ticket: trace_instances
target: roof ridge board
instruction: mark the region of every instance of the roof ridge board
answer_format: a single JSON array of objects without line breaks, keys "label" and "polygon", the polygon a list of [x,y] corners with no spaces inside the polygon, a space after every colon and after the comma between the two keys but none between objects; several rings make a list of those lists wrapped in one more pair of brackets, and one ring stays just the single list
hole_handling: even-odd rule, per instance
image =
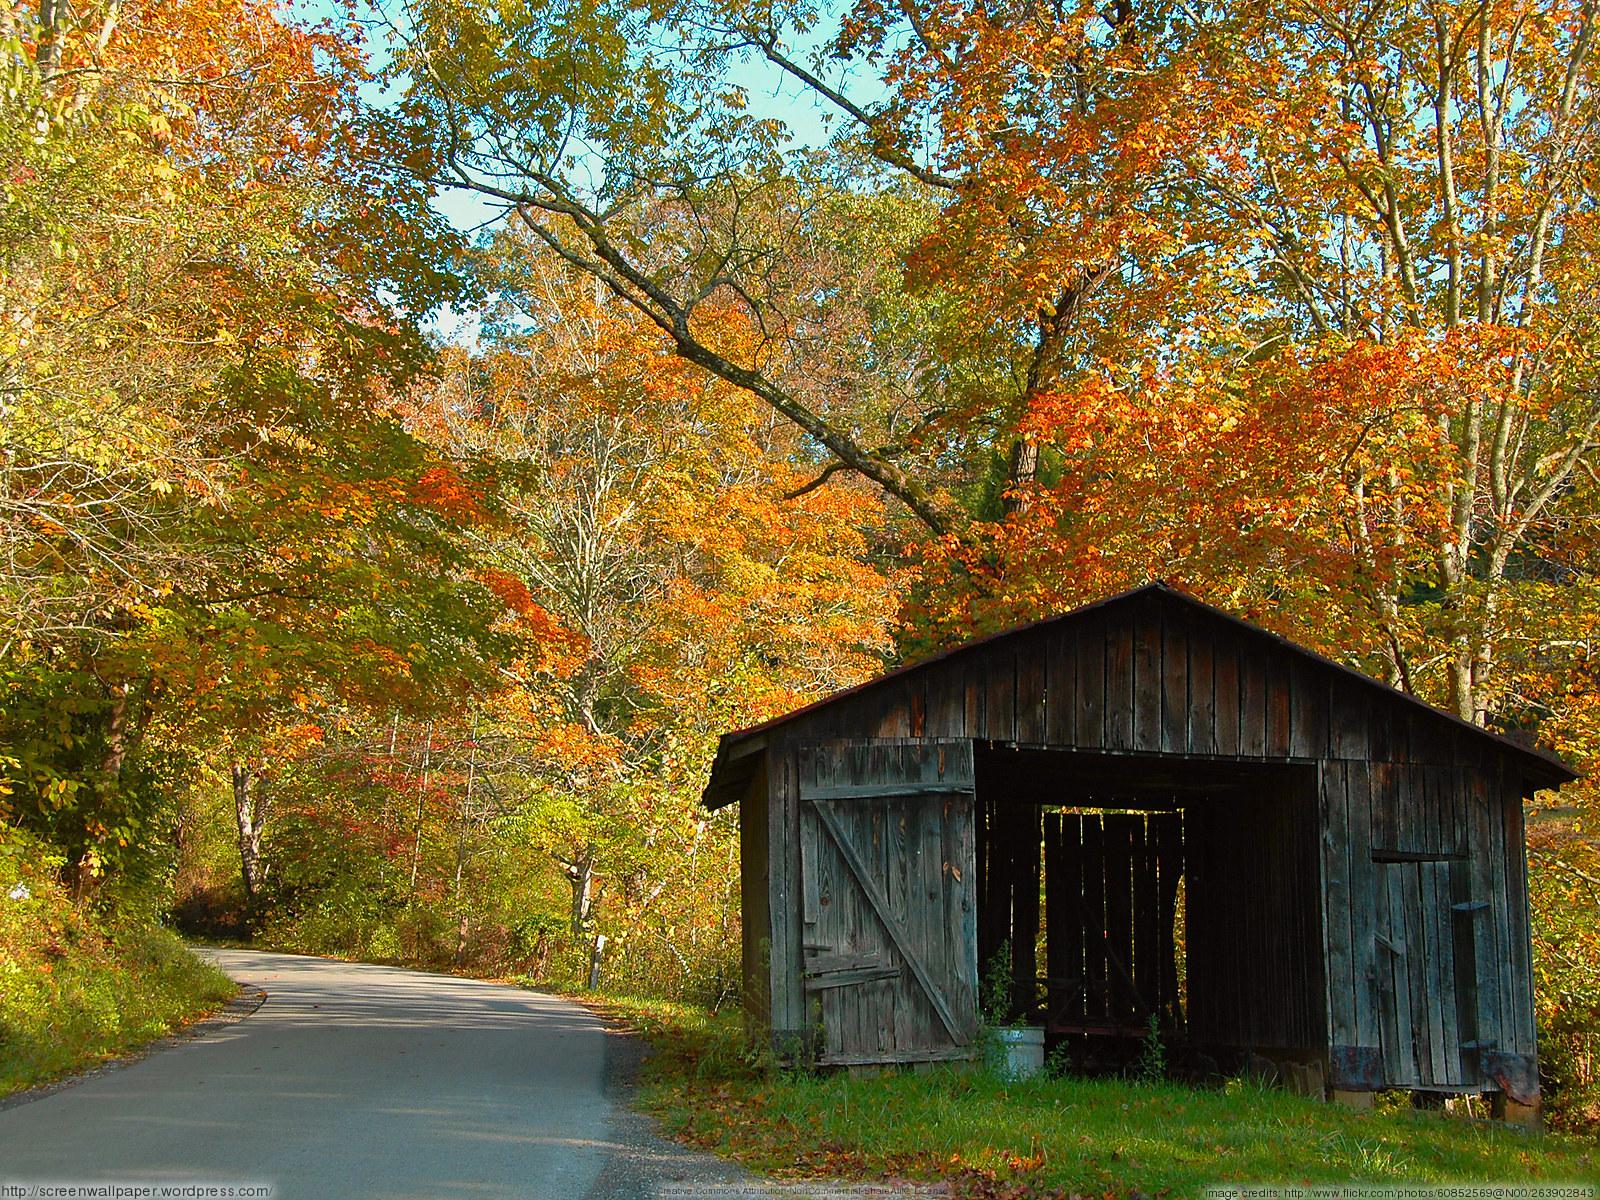
[{"label": "roof ridge board", "polygon": [[1264,637],[1320,665],[1334,670],[1362,684],[1377,689],[1384,695],[1407,703],[1436,719],[1444,719],[1462,730],[1490,740],[1503,748],[1533,757],[1576,778],[1579,774],[1556,755],[1524,744],[1505,735],[1475,724],[1456,714],[1275,632],[1169,586],[1162,588],[1168,595],[1181,599],[1192,607],[1221,619],[1259,637]]},{"label": "roof ridge board", "polygon": [[750,726],[724,733],[718,741],[731,744],[787,723],[822,707],[860,693],[870,688],[1007,638],[1080,616],[1146,592],[1160,591],[1179,596],[1184,595],[1163,581],[1152,581],[1070,610],[1016,625],[939,651],[924,658],[895,667],[871,678],[829,694],[795,709]]},{"label": "roof ridge board", "polygon": [[1066,611],[1030,621],[948,648],[920,660],[900,666],[758,724],[720,735],[717,758],[721,760],[724,749],[866,690],[1002,640],[1087,615],[1149,594],[1180,602],[1191,609],[1222,620],[1258,638],[1265,638],[1320,665],[1334,670],[1389,697],[1400,699],[1434,718],[1443,719],[1506,750],[1528,758],[1573,780],[1579,775],[1560,758],[1470,722],[1453,713],[1248,620],[1198,598],[1160,578]]}]

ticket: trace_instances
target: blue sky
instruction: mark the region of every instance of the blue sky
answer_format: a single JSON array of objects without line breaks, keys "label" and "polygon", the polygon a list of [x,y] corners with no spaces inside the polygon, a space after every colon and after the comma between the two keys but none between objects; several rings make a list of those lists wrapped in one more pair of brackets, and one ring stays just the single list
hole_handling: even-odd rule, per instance
[{"label": "blue sky", "polygon": [[[750,114],[761,119],[776,118],[788,126],[795,148],[824,145],[832,132],[824,122],[825,110],[802,86],[765,61],[751,61],[730,72],[729,82],[746,89]],[[494,216],[495,209],[480,197],[464,190],[441,195],[434,206],[459,228],[472,230]]]},{"label": "blue sky", "polygon": [[[831,131],[825,120],[826,108],[802,86],[764,60],[750,59],[729,71],[728,82],[745,89],[751,116],[779,119],[788,127],[795,147],[820,146],[828,140]],[[495,208],[468,192],[453,192],[440,197],[435,207],[462,230],[475,229],[494,216]],[[349,18],[338,0],[284,0],[289,12],[309,22],[327,20],[341,24]],[[385,52],[381,30],[373,30],[368,51],[380,62]],[[368,93],[368,99],[381,102],[384,94],[373,84]],[[816,42],[809,39],[802,53]],[[385,7],[398,10],[399,4]]]},{"label": "blue sky", "polygon": [[[745,90],[751,116],[778,119],[789,129],[794,149],[826,144],[831,132],[825,107],[802,86],[766,61],[752,58],[732,68],[727,81]],[[476,232],[490,227],[501,218],[500,208],[468,190],[443,190],[432,205],[459,230]],[[446,311],[435,315],[429,325],[443,339],[470,344],[477,340],[478,321],[473,313]],[[308,22],[328,21],[340,26],[349,16],[338,0],[284,0],[289,12]],[[385,52],[382,29],[373,29],[368,50],[380,63]],[[367,99],[381,103],[385,95],[373,84]],[[401,6],[398,2],[384,6],[393,12]],[[796,55],[806,53],[805,46]]]}]

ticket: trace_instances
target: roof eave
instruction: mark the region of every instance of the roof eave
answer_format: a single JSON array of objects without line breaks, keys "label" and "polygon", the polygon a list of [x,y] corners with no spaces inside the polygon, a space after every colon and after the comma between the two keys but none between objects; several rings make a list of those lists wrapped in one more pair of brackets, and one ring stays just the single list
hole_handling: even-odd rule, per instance
[{"label": "roof eave", "polygon": [[[1578,779],[1581,775],[1559,758],[1472,723],[1317,652],[1194,597],[1162,581],[1154,581],[1066,612],[1023,624],[960,645],[890,671],[753,726],[723,734],[702,801],[707,808],[723,807],[738,796],[712,803],[712,793],[724,794],[727,789],[718,786],[717,777],[726,764],[765,747],[764,735],[803,716],[875,686],[1002,639],[1078,617],[1149,593],[1176,599],[1207,614],[1230,623],[1255,636],[1267,638],[1292,651],[1367,686],[1415,706],[1437,719],[1443,719],[1492,743],[1515,758],[1536,788],[1555,788]],[[761,745],[746,749],[746,743],[761,735]]]}]

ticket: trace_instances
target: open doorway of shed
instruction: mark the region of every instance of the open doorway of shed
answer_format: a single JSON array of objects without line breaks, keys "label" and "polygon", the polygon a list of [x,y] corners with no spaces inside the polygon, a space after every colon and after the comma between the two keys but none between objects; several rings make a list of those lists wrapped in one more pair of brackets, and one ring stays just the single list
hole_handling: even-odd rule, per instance
[{"label": "open doorway of shed", "polygon": [[1048,1046],[1080,1072],[1126,1070],[1144,1053],[1153,1019],[1170,1071],[1191,1077],[1234,1072],[1254,1053],[1277,1063],[1314,1061],[1325,1051],[1326,1021],[1315,767],[1308,765],[1071,752],[979,743],[976,753],[979,971],[989,980],[1009,977],[1010,993],[1002,1018],[1045,1027]]}]

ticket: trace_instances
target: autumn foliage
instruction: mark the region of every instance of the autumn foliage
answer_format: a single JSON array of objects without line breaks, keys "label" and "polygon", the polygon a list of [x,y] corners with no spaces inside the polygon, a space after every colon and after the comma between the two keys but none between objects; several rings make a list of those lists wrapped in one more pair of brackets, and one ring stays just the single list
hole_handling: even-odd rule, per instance
[{"label": "autumn foliage", "polygon": [[[252,0],[0,8],[0,667],[0,816],[58,851],[77,902],[138,905],[304,947],[578,977],[603,934],[612,978],[726,998],[735,987],[735,832],[695,803],[717,737],[936,648],[1160,577],[1477,722],[1557,750],[1588,771],[1600,756],[1594,665],[1600,434],[1595,11],[1576,1],[1348,7],[861,0],[832,8],[719,0],[414,0],[380,19],[360,5],[316,21]],[[1588,782],[1542,800],[1530,823],[1546,1046],[1573,1115],[1595,1095],[1597,837]]]}]

